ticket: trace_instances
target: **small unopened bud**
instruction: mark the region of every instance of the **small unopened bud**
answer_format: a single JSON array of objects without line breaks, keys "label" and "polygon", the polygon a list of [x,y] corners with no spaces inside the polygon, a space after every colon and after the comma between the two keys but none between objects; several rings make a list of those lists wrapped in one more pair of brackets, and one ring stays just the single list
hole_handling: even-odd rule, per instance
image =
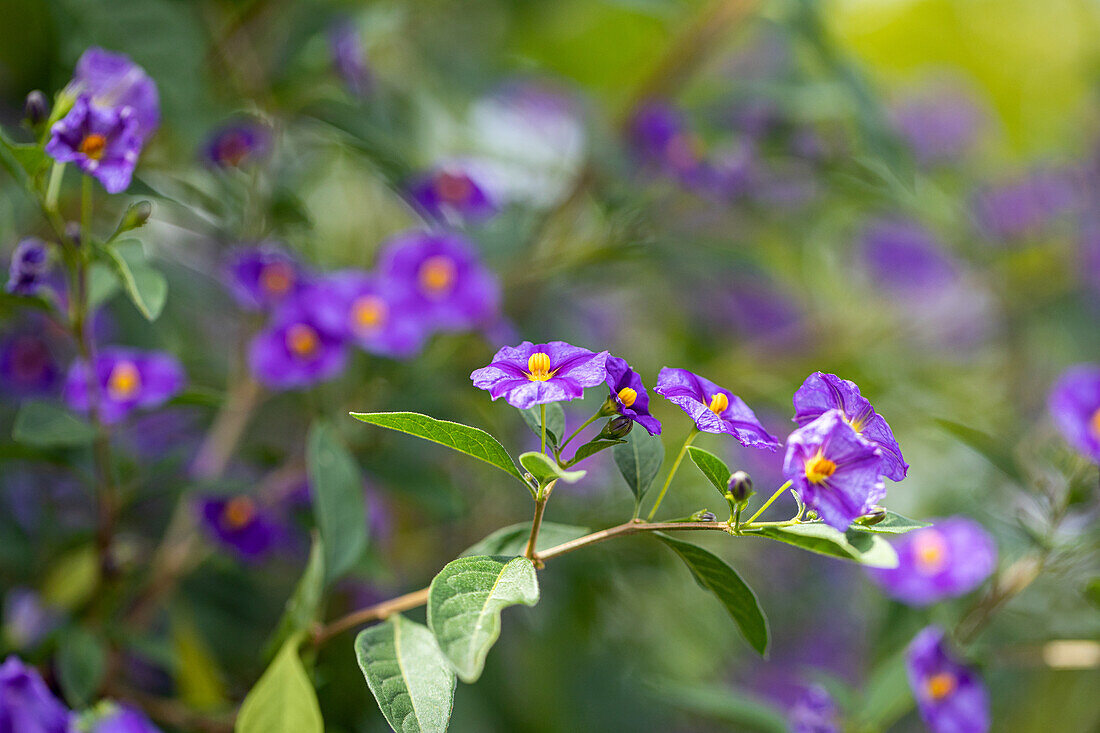
[{"label": "small unopened bud", "polygon": [[717,518],[715,513],[707,510],[701,510],[692,514],[690,518],[692,521],[707,522],[714,522]]},{"label": "small unopened bud", "polygon": [[730,477],[728,484],[728,492],[736,502],[744,502],[754,494],[753,483],[749,474],[743,471],[736,471]]},{"label": "small unopened bud", "polygon": [[884,507],[876,506],[868,514],[860,517],[855,520],[858,524],[865,526],[871,526],[879,523],[886,519],[887,511]]},{"label": "small unopened bud", "polygon": [[132,230],[143,226],[149,218],[152,212],[152,205],[150,201],[143,200],[135,203],[128,207],[121,220],[116,233],[120,233]]},{"label": "small unopened bud", "polygon": [[631,430],[633,426],[633,420],[624,416],[620,416],[609,420],[599,435],[598,439],[618,440],[624,438]]},{"label": "small unopened bud", "polygon": [[65,236],[74,246],[79,247],[81,244],[81,227],[79,223],[74,221],[69,221],[65,227]]},{"label": "small unopened bud", "polygon": [[48,118],[49,112],[49,103],[44,93],[39,90],[34,90],[27,95],[24,107],[24,118],[32,127],[36,127],[41,124]]}]

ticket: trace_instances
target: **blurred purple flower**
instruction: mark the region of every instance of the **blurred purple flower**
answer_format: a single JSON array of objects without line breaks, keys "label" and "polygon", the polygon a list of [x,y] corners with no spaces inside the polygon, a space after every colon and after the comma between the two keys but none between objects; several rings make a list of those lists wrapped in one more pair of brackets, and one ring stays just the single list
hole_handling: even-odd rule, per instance
[{"label": "blurred purple flower", "polygon": [[1071,172],[1053,168],[1038,168],[1016,179],[987,187],[974,197],[972,207],[979,226],[986,235],[998,240],[1009,241],[1038,236],[1057,219],[1076,210],[1082,203],[1077,180]]},{"label": "blurred purple flower", "polygon": [[1053,386],[1048,402],[1050,412],[1056,425],[1068,442],[1092,461],[1100,464],[1100,365],[1077,365],[1063,373]]},{"label": "blurred purple flower", "polygon": [[67,708],[52,694],[36,669],[25,665],[18,657],[9,656],[0,667],[0,731],[15,733],[69,733],[71,715]]},{"label": "blurred purple flower", "polygon": [[41,335],[41,331],[33,331],[23,327],[0,340],[0,390],[15,396],[45,394],[52,392],[58,384],[61,373],[61,369],[51,343]]},{"label": "blurred purple flower", "polygon": [[139,125],[132,107],[106,108],[93,105],[87,95],[78,98],[66,116],[52,126],[50,138],[44,151],[55,160],[62,163],[74,162],[83,172],[97,178],[108,193],[120,193],[128,187],[141,150],[142,139],[139,133]]},{"label": "blurred purple flower", "polygon": [[480,262],[471,242],[457,233],[413,231],[401,234],[390,240],[381,253],[378,270],[381,276],[408,288],[413,294],[413,300],[419,313],[432,327],[447,330],[460,330],[486,325],[499,314],[500,286],[494,274]]},{"label": "blurred purple flower", "polygon": [[273,549],[282,533],[282,528],[266,509],[262,508],[249,496],[240,495],[231,497],[220,496],[203,498],[200,502],[200,515],[204,526],[210,536],[224,546],[233,550],[244,560],[256,561],[265,558]]},{"label": "blurred purple flower", "polygon": [[109,700],[98,703],[93,709],[82,714],[76,729],[80,733],[161,733],[160,729],[152,723],[146,715],[136,708]]},{"label": "blurred purple flower", "polygon": [[610,398],[615,401],[619,414],[627,417],[639,424],[651,435],[659,435],[661,431],[660,422],[649,413],[649,397],[640,377],[623,358],[609,356],[606,361],[606,382],[610,391]]},{"label": "blurred purple flower", "polygon": [[825,523],[843,533],[855,519],[868,513],[887,493],[880,474],[882,459],[880,450],[856,433],[839,410],[830,410],[805,426],[797,429],[788,438],[783,473],[807,506],[815,511]]},{"label": "blurred purple flower", "polygon": [[993,540],[980,524],[966,517],[957,516],[933,522],[934,526],[916,530],[901,536],[893,543],[899,559],[898,567],[891,569],[868,569],[870,576],[892,597],[912,606],[923,606],[968,593],[980,585],[996,569],[997,549]]},{"label": "blurred purple flower", "polygon": [[936,626],[930,626],[918,633],[906,650],[906,664],[909,683],[922,719],[933,733],[984,733],[991,728],[988,694],[979,676],[972,670],[955,659],[947,646],[944,631]]},{"label": "blurred purple flower", "polygon": [[860,253],[873,284],[904,298],[922,302],[958,282],[957,268],[932,233],[915,222],[903,219],[882,218],[873,220],[865,226],[860,241]]},{"label": "blurred purple flower", "polygon": [[444,222],[459,221],[479,221],[490,217],[497,212],[497,208],[484,189],[468,173],[449,165],[416,177],[409,184],[409,193],[417,205],[430,217]]},{"label": "blurred purple flower", "polygon": [[536,345],[526,341],[515,347],[503,347],[494,356],[490,364],[473,372],[471,378],[475,387],[489,391],[493,401],[503,396],[510,405],[519,409],[526,409],[536,405],[575,399],[582,396],[584,389],[604,383],[607,376],[606,362],[609,356],[607,351],[597,353],[559,341]]},{"label": "blurred purple flower", "polygon": [[160,118],[158,90],[154,82],[143,69],[123,54],[109,52],[101,48],[94,47],[86,50],[77,63],[72,80],[66,88],[66,93],[72,96],[89,95],[94,106],[119,111],[129,108],[137,124],[136,133],[140,142],[144,142],[158,127]]},{"label": "blurred purple flower", "polygon": [[839,712],[836,705],[826,689],[820,685],[815,684],[804,688],[789,712],[788,719],[791,733],[840,733],[840,727],[837,722]]},{"label": "blurred purple flower", "polygon": [[366,61],[366,53],[359,30],[349,21],[341,21],[331,27],[328,34],[329,46],[333,67],[353,94],[362,98],[369,93],[373,84],[372,76]]},{"label": "blurred purple flower", "polygon": [[659,374],[655,392],[679,407],[691,417],[700,431],[719,434],[724,433],[734,437],[744,446],[775,451],[780,445],[778,439],[766,430],[749,407],[738,396],[708,380],[687,370],[664,367]]},{"label": "blurred purple flower", "polygon": [[267,327],[254,338],[249,347],[249,366],[254,376],[264,385],[274,389],[299,389],[333,378],[344,369],[347,359],[347,311],[345,299],[337,292],[320,283],[305,289],[292,300],[285,303],[276,311]]},{"label": "blurred purple flower", "polygon": [[295,258],[274,242],[265,242],[253,247],[237,249],[228,259],[226,270],[230,288],[234,297],[242,307],[252,310],[263,310],[272,308],[300,292],[307,282],[306,274]]},{"label": "blurred purple flower", "polygon": [[206,143],[204,149],[204,155],[207,161],[216,166],[224,168],[241,168],[264,158],[271,152],[271,131],[265,126],[257,122],[242,121],[226,125],[214,131]]},{"label": "blurred purple flower", "polygon": [[87,364],[81,361],[74,362],[68,373],[64,389],[64,397],[70,408],[80,412],[88,412],[94,399],[98,399],[98,414],[103,422],[109,424],[117,422],[136,409],[150,409],[162,405],[181,391],[186,381],[186,376],[180,363],[173,355],[164,352],[144,351],[120,347],[107,347],[98,353],[95,360],[94,372],[90,371]]},{"label": "blurred purple flower", "polygon": [[[720,320],[727,327],[731,325],[739,335],[770,345],[805,347],[807,335],[803,326],[803,314],[792,295],[779,289],[768,281],[766,275],[753,273],[746,277],[737,277],[719,292],[707,295],[701,305],[703,311]],[[719,309],[714,309],[714,302],[719,302]]]},{"label": "blurred purple flower", "polygon": [[428,335],[428,324],[422,315],[413,292],[402,283],[377,277],[370,273],[358,271],[345,271],[327,275],[320,286],[330,288],[344,299],[344,324],[349,339],[366,352],[394,358],[408,358],[418,353]]},{"label": "blurred purple flower", "polygon": [[907,143],[918,163],[925,165],[941,163],[958,163],[972,149],[987,121],[986,112],[978,103],[973,94],[960,87],[940,87],[923,90],[902,100],[894,108],[892,116],[895,127]]},{"label": "blurred purple flower", "polygon": [[803,428],[828,411],[837,409],[842,416],[859,435],[881,451],[882,459],[882,474],[895,482],[905,478],[909,467],[902,456],[900,447],[885,419],[876,413],[870,402],[862,396],[858,387],[855,383],[830,374],[815,372],[808,377],[794,395],[793,400],[795,411],[794,422]]},{"label": "blurred purple flower", "polygon": [[5,641],[15,649],[26,649],[34,646],[53,630],[61,624],[62,619],[58,611],[47,606],[38,592],[28,588],[15,587],[10,589],[4,597],[3,616],[3,629]]},{"label": "blurred purple flower", "polygon": [[681,112],[665,102],[651,101],[639,107],[634,113],[629,126],[629,138],[636,155],[645,163],[687,185],[698,184],[705,176],[706,168],[699,141],[691,133]]},{"label": "blurred purple flower", "polygon": [[20,241],[13,252],[9,269],[9,280],[6,287],[7,291],[19,295],[33,295],[37,293],[42,284],[42,279],[50,269],[49,253],[46,243],[39,238],[29,237]]}]

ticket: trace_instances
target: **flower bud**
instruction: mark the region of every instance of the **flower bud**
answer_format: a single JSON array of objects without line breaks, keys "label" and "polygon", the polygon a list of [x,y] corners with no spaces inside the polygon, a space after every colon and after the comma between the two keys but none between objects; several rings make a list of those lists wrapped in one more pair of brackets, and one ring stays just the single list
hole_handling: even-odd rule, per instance
[{"label": "flower bud", "polygon": [[714,522],[717,518],[715,513],[707,510],[701,510],[694,513],[690,516],[691,521],[706,522]]},{"label": "flower bud", "polygon": [[735,501],[739,503],[747,500],[754,493],[752,480],[749,474],[743,471],[736,471],[730,477],[728,484],[728,491]]},{"label": "flower bud", "polygon": [[858,524],[865,526],[871,526],[879,523],[885,519],[887,510],[883,507],[879,506],[875,506],[868,514],[860,517],[855,520]]},{"label": "flower bud", "polygon": [[629,433],[633,426],[633,420],[624,416],[619,416],[609,421],[602,430],[597,439],[619,440],[623,438]]},{"label": "flower bud", "polygon": [[149,218],[152,212],[152,205],[150,201],[143,200],[130,205],[123,216],[117,229],[116,234],[132,230],[143,226]]},{"label": "flower bud", "polygon": [[49,103],[43,92],[39,90],[34,90],[27,95],[24,107],[24,118],[29,125],[36,127],[44,122],[49,117]]}]

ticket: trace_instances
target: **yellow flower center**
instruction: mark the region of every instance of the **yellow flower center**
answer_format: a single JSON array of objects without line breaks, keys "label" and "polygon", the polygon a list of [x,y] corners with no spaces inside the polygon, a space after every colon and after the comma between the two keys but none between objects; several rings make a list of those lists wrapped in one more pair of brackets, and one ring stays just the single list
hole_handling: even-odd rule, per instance
[{"label": "yellow flower center", "polygon": [[109,397],[114,400],[121,401],[133,398],[141,388],[141,379],[140,374],[135,364],[129,361],[120,361],[113,368],[108,378],[107,389]]},{"label": "yellow flower center", "polygon": [[294,269],[286,262],[274,262],[263,267],[260,277],[260,283],[263,290],[271,295],[281,295],[290,290],[294,280]]},{"label": "yellow flower center", "polygon": [[352,307],[352,319],[356,330],[362,332],[373,331],[384,324],[388,316],[388,306],[383,299],[375,295],[364,295],[355,300]]},{"label": "yellow flower center", "polygon": [[551,362],[548,354],[541,352],[536,352],[531,354],[528,360],[528,371],[527,376],[530,381],[547,381],[553,376],[556,370],[551,370]]},{"label": "yellow flower center", "polygon": [[438,175],[435,182],[436,191],[441,199],[448,203],[457,204],[464,202],[469,198],[472,192],[472,184],[466,177],[445,172]]},{"label": "yellow flower center", "polygon": [[425,259],[419,270],[418,277],[421,287],[430,295],[443,295],[451,289],[456,277],[456,267],[452,259],[443,255],[436,255]]},{"label": "yellow flower center", "polygon": [[107,138],[100,134],[92,133],[85,136],[80,143],[78,151],[93,160],[100,160],[104,155],[107,143]]},{"label": "yellow flower center", "polygon": [[804,463],[804,469],[805,475],[808,480],[813,483],[822,483],[836,471],[836,463],[827,458],[820,452]]},{"label": "yellow flower center", "polygon": [[285,339],[288,350],[293,354],[300,357],[310,357],[318,351],[320,346],[320,340],[316,331],[308,325],[299,323],[292,325],[287,329]]},{"label": "yellow flower center", "polygon": [[942,534],[934,529],[923,529],[915,533],[913,539],[914,555],[918,571],[925,575],[933,575],[942,570],[947,561],[948,549],[947,544]]},{"label": "yellow flower center", "polygon": [[256,507],[254,501],[250,498],[246,496],[239,496],[233,498],[226,503],[222,512],[222,519],[225,525],[232,529],[240,529],[248,525],[252,520],[256,513]]},{"label": "yellow flower center", "polygon": [[1093,413],[1091,420],[1091,427],[1093,432],[1098,436],[1100,436],[1100,408],[1096,408],[1098,409]]},{"label": "yellow flower center", "polygon": [[940,672],[929,677],[925,682],[927,693],[933,700],[938,701],[943,699],[955,691],[957,684],[956,678],[950,672]]},{"label": "yellow flower center", "polygon": [[716,393],[711,399],[709,405],[709,409],[717,415],[721,415],[729,406],[729,398],[723,393]]},{"label": "yellow flower center", "polygon": [[631,407],[637,399],[637,392],[633,389],[629,387],[625,387],[616,394],[618,399],[624,407]]}]

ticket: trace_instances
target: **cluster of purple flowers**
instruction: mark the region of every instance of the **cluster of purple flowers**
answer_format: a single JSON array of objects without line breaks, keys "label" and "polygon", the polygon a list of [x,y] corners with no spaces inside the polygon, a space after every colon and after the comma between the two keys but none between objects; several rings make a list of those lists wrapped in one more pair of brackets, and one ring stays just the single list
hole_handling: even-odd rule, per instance
[{"label": "cluster of purple flowers", "polygon": [[243,307],[269,314],[268,323],[250,344],[249,361],[253,373],[260,382],[273,389],[299,389],[337,376],[346,366],[349,345],[375,355],[403,359],[416,355],[432,332],[466,330],[491,326],[499,315],[500,287],[494,274],[482,263],[472,243],[460,234],[442,231],[411,231],[394,237],[384,246],[375,272],[349,270],[325,274],[312,273],[277,245],[269,243],[235,252],[230,261],[227,274],[233,295]]}]

